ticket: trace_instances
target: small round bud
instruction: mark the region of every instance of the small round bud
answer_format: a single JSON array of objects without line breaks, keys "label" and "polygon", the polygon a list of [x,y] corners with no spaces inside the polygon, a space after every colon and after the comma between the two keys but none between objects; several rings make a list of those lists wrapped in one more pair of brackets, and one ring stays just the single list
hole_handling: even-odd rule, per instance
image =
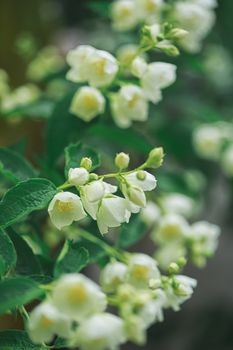
[{"label": "small round bud", "polygon": [[146,203],[146,198],[144,192],[141,188],[134,186],[130,186],[128,190],[128,194],[129,200],[135,204],[136,205],[140,207],[145,207]]},{"label": "small round bud", "polygon": [[168,273],[171,274],[177,274],[179,272],[180,268],[177,263],[174,263],[174,262],[170,264],[168,268]]},{"label": "small round bud", "polygon": [[85,157],[84,156],[81,160],[80,165],[82,167],[89,171],[91,170],[92,166],[92,162],[91,158]]},{"label": "small round bud", "polygon": [[181,268],[183,268],[187,263],[187,259],[184,257],[180,257],[177,261],[177,265]]},{"label": "small round bud", "polygon": [[179,284],[177,288],[175,290],[175,294],[182,297],[187,297],[189,294],[186,287],[184,285],[180,284]]},{"label": "small round bud", "polygon": [[97,178],[99,178],[97,174],[93,173],[92,173],[90,174],[89,175],[89,181],[94,181],[99,179]]},{"label": "small round bud", "polygon": [[148,158],[146,162],[147,167],[153,168],[157,168],[161,166],[163,162],[164,154],[163,148],[161,147],[156,147],[158,148],[154,148],[149,154]]},{"label": "small round bud", "polygon": [[119,153],[118,153],[115,158],[115,164],[118,168],[122,170],[122,169],[126,169],[128,167],[130,159],[129,155],[123,152]]},{"label": "small round bud", "polygon": [[175,57],[179,55],[180,54],[179,49],[175,46],[166,41],[161,41],[161,42],[157,44],[157,48],[164,52],[166,54],[170,56]]},{"label": "small round bud", "polygon": [[142,181],[145,180],[146,176],[146,172],[142,170],[139,170],[136,175],[137,179]]},{"label": "small round bud", "polygon": [[81,167],[79,168],[70,168],[68,174],[68,180],[71,185],[78,186],[84,185],[88,180],[89,178],[89,174],[87,170],[85,168]]},{"label": "small round bud", "polygon": [[161,279],[150,279],[149,283],[149,287],[152,289],[156,289],[161,287]]}]

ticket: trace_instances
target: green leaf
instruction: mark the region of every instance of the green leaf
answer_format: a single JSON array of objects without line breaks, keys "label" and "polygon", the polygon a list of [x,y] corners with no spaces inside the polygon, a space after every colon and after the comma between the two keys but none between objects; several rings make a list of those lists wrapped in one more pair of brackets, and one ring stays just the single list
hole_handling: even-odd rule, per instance
[{"label": "green leaf", "polygon": [[53,165],[61,154],[62,154],[64,149],[74,138],[74,136],[81,135],[83,134],[83,129],[86,123],[83,122],[69,112],[70,104],[77,87],[76,89],[68,94],[60,101],[56,104],[48,123],[48,128],[46,137],[48,162],[51,165]]},{"label": "green leaf", "polygon": [[79,247],[77,243],[74,244],[70,241],[66,241],[62,250],[55,265],[54,273],[55,277],[57,277],[63,274],[68,273],[78,272],[88,265],[89,261],[89,255],[88,250],[83,247]]},{"label": "green leaf", "polygon": [[43,350],[48,348],[41,345],[37,345],[33,343],[32,342],[25,331],[15,330],[7,330],[3,331],[0,331],[0,349],[5,350]]},{"label": "green leaf", "polygon": [[37,173],[35,169],[30,165],[28,161],[24,159],[21,155],[14,151],[10,149],[5,148],[1,148],[0,151],[0,172],[6,177],[12,181],[17,183],[17,182],[32,178],[37,176]]},{"label": "green leaf", "polygon": [[21,182],[16,185],[8,190],[0,202],[0,227],[3,228],[11,225],[21,220],[33,211],[45,208],[56,193],[57,191],[55,185],[46,179],[39,178],[35,178]]},{"label": "green leaf", "polygon": [[42,271],[41,267],[37,258],[34,254],[31,248],[27,243],[22,237],[12,230],[8,233],[11,239],[14,244],[17,255],[16,273],[20,274],[21,275],[39,275],[43,272]]},{"label": "green leaf", "polygon": [[5,273],[11,269],[15,267],[17,258],[16,253],[14,246],[12,242],[8,236],[4,231],[0,230],[0,256],[2,260],[4,263],[4,268],[2,272],[3,273]]},{"label": "green leaf", "polygon": [[34,280],[24,277],[14,277],[16,278],[6,279],[0,282],[0,314],[4,314],[9,310],[19,307],[28,303],[42,296],[44,292]]},{"label": "green leaf", "polygon": [[118,239],[117,244],[117,246],[122,248],[126,248],[134,244],[140,240],[146,233],[146,227],[144,223],[140,220],[139,216],[134,216],[131,220],[129,224],[125,224],[121,226],[121,228]]},{"label": "green leaf", "polygon": [[1,113],[5,116],[21,116],[35,118],[39,118],[37,117],[44,118],[48,118],[51,114],[54,107],[54,102],[50,100],[42,99],[39,100],[34,102],[26,105],[18,106],[18,107],[6,112],[7,113]]},{"label": "green leaf", "polygon": [[109,144],[111,143],[116,144],[119,150],[119,146],[126,151],[131,150],[139,152],[145,155],[152,149],[153,145],[146,139],[144,135],[141,134],[134,130],[128,130],[120,129],[114,126],[110,126],[103,124],[99,123],[92,126],[88,129],[87,134],[92,137],[96,137],[107,140]]},{"label": "green leaf", "polygon": [[80,142],[79,142],[75,144],[70,144],[69,146],[65,148],[65,156],[66,164],[65,171],[67,175],[69,168],[74,168],[79,166],[82,158],[85,157],[91,158],[93,164],[92,165],[91,172],[95,169],[100,166],[100,158],[98,153],[96,152],[91,148],[85,145]]}]

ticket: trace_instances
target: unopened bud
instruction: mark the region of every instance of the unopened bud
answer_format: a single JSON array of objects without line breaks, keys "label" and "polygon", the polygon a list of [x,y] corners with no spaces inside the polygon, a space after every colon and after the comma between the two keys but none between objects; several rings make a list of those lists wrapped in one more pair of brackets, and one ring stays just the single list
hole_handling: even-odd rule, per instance
[{"label": "unopened bud", "polygon": [[140,188],[135,186],[130,186],[128,190],[128,194],[129,200],[135,204],[136,205],[140,207],[145,207],[146,203],[146,199],[144,191]]},{"label": "unopened bud", "polygon": [[179,284],[179,285],[175,290],[175,294],[179,296],[184,297],[188,296],[190,294],[187,292],[187,288],[181,284]]},{"label": "unopened bud", "polygon": [[175,28],[171,30],[169,37],[173,39],[181,39],[187,36],[188,35],[188,31],[185,30],[180,28]]},{"label": "unopened bud", "polygon": [[158,43],[156,47],[162,51],[166,54],[173,57],[178,56],[180,53],[179,49],[175,46],[166,41],[160,41],[162,42]]},{"label": "unopened bud", "polygon": [[92,162],[91,158],[85,157],[84,157],[81,159],[80,166],[84,168],[88,171],[90,171],[92,167]]},{"label": "unopened bud", "polygon": [[184,257],[180,257],[177,261],[178,266],[181,268],[183,268],[187,263],[187,259]]},{"label": "unopened bud", "polygon": [[177,274],[179,272],[180,268],[177,263],[174,263],[174,262],[170,264],[168,268],[168,273],[171,274]]},{"label": "unopened bud", "polygon": [[146,162],[147,167],[152,168],[157,168],[161,166],[163,162],[164,154],[163,148],[161,147],[156,147],[158,148],[154,148],[149,154],[148,158]]},{"label": "unopened bud", "polygon": [[118,153],[115,158],[115,164],[118,168],[122,170],[122,169],[126,169],[128,167],[130,159],[129,155],[123,152],[119,153]]},{"label": "unopened bud", "polygon": [[156,289],[161,287],[161,280],[159,279],[150,279],[149,282],[149,287],[152,289]]},{"label": "unopened bud", "polygon": [[92,173],[90,174],[89,175],[89,181],[94,181],[99,179],[97,178],[99,178],[97,174],[93,173]]},{"label": "unopened bud", "polygon": [[70,168],[68,174],[68,180],[71,185],[78,186],[84,185],[88,180],[89,178],[89,174],[87,170],[85,168],[81,167],[79,168]]}]

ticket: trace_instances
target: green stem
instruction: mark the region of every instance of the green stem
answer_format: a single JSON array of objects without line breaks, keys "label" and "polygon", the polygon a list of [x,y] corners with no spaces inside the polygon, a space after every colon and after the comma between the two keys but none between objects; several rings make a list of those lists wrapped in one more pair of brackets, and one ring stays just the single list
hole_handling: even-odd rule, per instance
[{"label": "green stem", "polygon": [[116,258],[117,259],[125,262],[126,260],[124,254],[108,244],[97,237],[93,235],[87,231],[83,230],[84,229],[79,229],[78,233],[80,237],[81,237],[101,247],[107,254]]}]

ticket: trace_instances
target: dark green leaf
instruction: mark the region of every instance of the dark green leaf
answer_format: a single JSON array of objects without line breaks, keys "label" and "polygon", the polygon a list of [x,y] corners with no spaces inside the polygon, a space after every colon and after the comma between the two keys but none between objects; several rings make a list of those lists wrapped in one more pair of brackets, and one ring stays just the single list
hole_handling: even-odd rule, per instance
[{"label": "dark green leaf", "polygon": [[22,181],[27,179],[32,178],[37,176],[37,173],[35,169],[20,155],[16,152],[10,149],[5,148],[1,148],[0,151],[0,172],[5,176],[11,180],[11,181],[16,182]]},{"label": "dark green leaf", "polygon": [[121,231],[120,229],[119,237],[117,242],[117,246],[122,248],[126,248],[134,244],[142,238],[146,233],[146,227],[144,223],[140,220],[139,216],[134,216],[131,220],[129,224],[125,224],[121,226]]},{"label": "dark green leaf", "polygon": [[78,167],[82,158],[85,157],[91,158],[92,162],[92,171],[97,168],[100,164],[100,158],[97,152],[96,152],[91,148],[79,142],[78,143],[69,145],[65,150],[66,167],[65,170],[67,175],[69,169],[72,168]]},{"label": "dark green leaf", "polygon": [[16,252],[14,246],[12,242],[8,236],[4,231],[0,230],[0,256],[4,262],[5,267],[3,271],[2,272],[4,273],[15,267],[16,263]]},{"label": "dark green leaf", "polygon": [[83,247],[78,247],[80,246],[76,243],[74,244],[70,241],[66,241],[62,250],[55,265],[54,273],[55,277],[57,277],[63,274],[68,273],[78,272],[84,268],[89,262],[89,255],[88,250]]},{"label": "dark green leaf", "polygon": [[5,350],[42,350],[46,349],[45,347],[41,345],[37,345],[33,343],[32,342],[25,331],[15,330],[7,330],[5,331],[0,331],[0,349]]},{"label": "dark green leaf", "polygon": [[32,301],[42,296],[43,295],[43,291],[35,281],[31,279],[24,277],[14,277],[16,278],[6,279],[0,282],[0,314],[3,314],[9,310],[19,307]]},{"label": "dark green leaf", "polygon": [[25,181],[19,183],[7,191],[0,203],[0,227],[3,228],[11,225],[22,220],[26,216],[32,212],[32,211],[42,209],[47,206],[49,202],[57,192],[55,185],[46,179],[39,178],[37,179],[32,179]]},{"label": "dark green leaf", "polygon": [[17,255],[17,257],[16,272],[21,275],[38,275],[42,273],[41,267],[37,258],[34,254],[32,250],[25,240],[22,237],[12,230],[9,233],[9,235],[14,244]]}]

